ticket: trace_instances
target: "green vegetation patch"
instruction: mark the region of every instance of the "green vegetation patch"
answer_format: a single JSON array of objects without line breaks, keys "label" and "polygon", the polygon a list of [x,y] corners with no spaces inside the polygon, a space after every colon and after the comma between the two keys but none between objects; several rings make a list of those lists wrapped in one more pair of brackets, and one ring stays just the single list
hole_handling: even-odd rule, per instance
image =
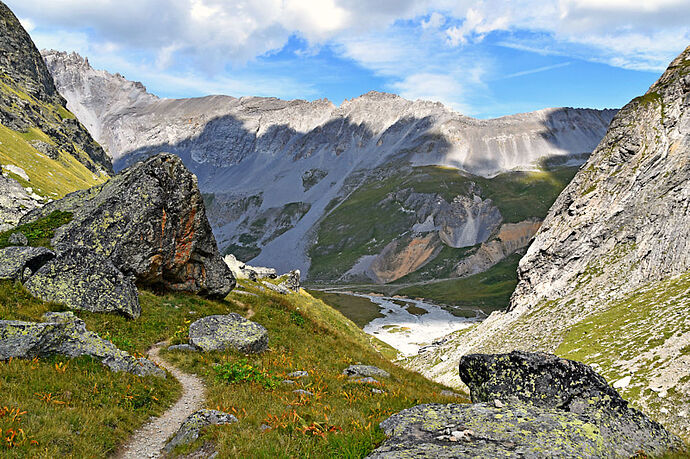
[{"label": "green vegetation patch", "polygon": [[57,159],[53,159],[39,152],[29,142],[33,140],[40,140],[49,143],[50,138],[41,131],[35,128],[25,133],[21,133],[0,125],[0,164],[17,166],[23,169],[29,177],[29,181],[13,176],[23,187],[30,187],[39,195],[55,199],[62,198],[68,193],[93,186],[107,181],[107,176],[95,174],[89,170],[78,160],[70,154],[61,150]]},{"label": "green vegetation patch", "polygon": [[334,293],[311,290],[308,292],[316,298],[328,304],[340,312],[346,317],[354,322],[358,327],[362,328],[377,318],[385,317],[380,311],[380,306],[366,298],[342,293]]},{"label": "green vegetation patch", "polygon": [[217,379],[223,382],[233,384],[245,382],[249,382],[259,384],[265,389],[275,389],[280,383],[281,379],[264,369],[260,369],[251,365],[247,359],[239,359],[238,361],[232,362],[227,362],[221,365],[218,365],[213,368],[216,374]]},{"label": "green vegetation patch", "polygon": [[447,305],[465,307],[474,307],[482,310],[486,313],[507,308],[510,298],[517,284],[517,266],[521,256],[517,254],[513,254],[488,270],[468,277],[423,284],[404,288],[396,291],[397,294],[415,298],[419,297],[439,302]]},{"label": "green vegetation patch", "polygon": [[14,233],[19,232],[23,234],[27,237],[30,246],[51,248],[50,241],[53,237],[56,229],[68,223],[72,220],[73,214],[69,212],[53,211],[52,213],[31,223],[20,225],[10,230],[0,233],[0,249],[10,246],[8,242],[10,236]]},{"label": "green vegetation patch", "polygon": [[[312,246],[309,253],[312,262],[309,275],[311,280],[322,281],[336,279],[353,266],[362,256],[377,254],[389,243],[410,230],[416,222],[415,214],[404,210],[398,202],[391,198],[391,194],[404,189],[411,189],[418,193],[438,194],[449,203],[458,195],[468,195],[473,183],[479,186],[482,197],[491,199],[500,211],[505,222],[515,223],[532,218],[543,219],[556,198],[578,171],[578,167],[563,167],[540,171],[502,173],[490,179],[463,173],[455,169],[431,166],[419,167],[407,167],[396,165],[376,171],[371,179],[366,181],[342,202],[329,204],[330,213],[323,219],[318,228],[317,243]],[[402,283],[449,276],[458,260],[469,250],[444,248],[435,259],[426,264],[418,274],[414,273],[398,281]]]}]

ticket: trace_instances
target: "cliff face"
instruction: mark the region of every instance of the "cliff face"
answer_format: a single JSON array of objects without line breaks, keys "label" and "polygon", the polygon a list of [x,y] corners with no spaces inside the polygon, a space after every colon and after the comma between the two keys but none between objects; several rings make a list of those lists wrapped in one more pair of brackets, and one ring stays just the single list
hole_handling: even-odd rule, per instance
[{"label": "cliff face", "polygon": [[633,100],[616,115],[607,134],[587,162],[555,202],[519,265],[519,283],[512,297],[509,311],[492,315],[470,332],[447,339],[445,343],[418,357],[412,365],[438,380],[457,383],[454,364],[432,364],[443,355],[448,363],[469,352],[494,352],[517,349],[550,351],[594,365],[637,404],[686,438],[690,438],[690,318],[686,312],[690,298],[690,46],[671,65],[646,94]]},{"label": "cliff face", "polygon": [[88,132],[65,107],[66,103],[57,90],[42,57],[18,20],[5,4],[0,1],[0,163],[3,176],[0,186],[6,193],[5,199],[0,199],[0,229],[16,224],[21,215],[50,199],[61,197],[70,192],[102,182],[112,169],[111,160],[93,139]]},{"label": "cliff face", "polygon": [[[408,166],[451,166],[479,176],[490,176],[513,169],[532,169],[544,158],[555,158],[562,164],[580,164],[601,139],[615,111],[560,108],[510,116],[492,120],[476,120],[454,112],[437,103],[406,100],[394,95],[372,92],[337,106],[328,101],[285,101],[273,98],[213,96],[181,100],[160,99],[148,93],[142,85],[91,67],[86,59],[74,54],[44,50],[44,57],[62,96],[113,158],[116,170],[162,150],[180,155],[187,167],[198,176],[200,189],[206,194],[209,217],[221,249],[237,255],[239,259],[285,271],[296,267],[311,277],[309,253],[317,237],[322,237],[321,222],[364,184],[377,180],[378,170],[395,171]],[[402,216],[390,224],[403,232],[415,232],[413,226],[425,223]],[[460,246],[464,235],[448,224],[444,246]],[[365,250],[351,249],[358,253],[376,255],[393,239],[379,239]],[[374,233],[368,219],[334,223],[357,224],[359,234]],[[331,279],[336,279],[355,265],[357,257],[336,269]],[[448,203],[465,194],[459,192],[445,197]],[[422,256],[411,261],[411,268],[423,263]]]},{"label": "cliff face", "polygon": [[686,272],[690,264],[690,47],[670,65],[660,79],[642,96],[635,99],[623,108],[614,119],[607,134],[580,172],[558,198],[519,267],[519,283],[511,302],[511,310],[527,310],[543,301],[571,297],[578,301],[589,300],[606,301],[636,290],[640,285]]},{"label": "cliff face", "polygon": [[[31,128],[39,128],[52,142],[56,156],[58,150],[63,150],[76,157],[93,172],[103,169],[111,172],[111,162],[99,145],[94,142],[88,132],[65,108],[66,103],[56,89],[52,78],[41,55],[26,32],[12,12],[4,3],[0,2],[0,71],[2,75],[2,102],[0,106],[0,122],[8,128],[19,131],[25,131]],[[53,153],[53,149],[45,148]]]}]

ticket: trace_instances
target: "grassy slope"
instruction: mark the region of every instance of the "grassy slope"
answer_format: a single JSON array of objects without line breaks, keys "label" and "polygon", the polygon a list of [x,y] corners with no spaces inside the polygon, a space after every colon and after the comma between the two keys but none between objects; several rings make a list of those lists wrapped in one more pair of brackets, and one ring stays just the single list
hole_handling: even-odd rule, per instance
[{"label": "grassy slope", "polygon": [[[572,327],[564,337],[556,353],[564,357],[595,365],[608,381],[614,382],[626,376],[632,376],[631,384],[620,390],[622,396],[654,418],[662,422],[690,441],[690,421],[678,414],[685,410],[686,416],[690,414],[690,320],[687,311],[690,300],[690,273],[647,285],[628,297],[604,306],[601,311],[584,319]],[[658,376],[662,368],[674,368],[675,378],[665,379]],[[655,392],[652,387],[660,389]]]},{"label": "grassy slope", "polygon": [[[70,192],[90,187],[103,182],[107,179],[107,175],[97,175],[87,169],[81,161],[93,163],[87,154],[74,145],[76,150],[79,154],[79,159],[61,149],[58,158],[54,160],[36,150],[29,142],[36,140],[55,145],[50,137],[37,128],[32,128],[25,132],[18,132],[0,124],[0,164],[17,166],[23,169],[30,178],[28,182],[14,174],[10,173],[10,177],[15,178],[23,187],[31,187],[36,194],[54,199],[59,198]],[[42,114],[48,123],[57,127],[65,119],[73,119],[74,115],[62,107],[44,103],[25,93],[15,86],[11,80],[4,78],[0,83],[0,97],[9,93],[19,97],[34,111]],[[21,108],[17,107],[17,110],[27,110],[27,107]]]},{"label": "grassy slope", "polygon": [[[379,253],[385,245],[411,228],[415,220],[395,203],[380,204],[390,192],[411,187],[418,193],[438,193],[450,202],[457,194],[466,194],[471,181],[479,184],[483,197],[492,199],[507,222],[517,222],[530,218],[543,218],[555,199],[577,171],[576,167],[559,168],[549,171],[504,173],[490,179],[481,177],[464,175],[453,169],[429,166],[408,169],[395,173],[383,180],[378,179],[367,182],[334,209],[332,213],[322,221],[318,229],[318,243],[309,251],[312,262],[309,275],[312,281],[326,281],[336,279],[353,266],[361,256]],[[423,275],[408,274],[407,282],[437,277],[446,277],[467,249],[446,249],[420,271],[428,272]]]},{"label": "grassy slope", "polygon": [[468,277],[418,285],[397,290],[396,294],[412,297],[419,297],[432,299],[443,304],[464,307],[475,307],[489,313],[494,310],[505,309],[509,302],[510,297],[517,284],[517,265],[521,257],[517,254],[513,254],[488,270]]},{"label": "grassy slope", "polygon": [[[249,357],[249,364],[268,374],[282,378],[293,370],[308,370],[312,376],[294,386],[282,385],[270,390],[257,383],[228,384],[215,379],[214,363],[238,362],[244,357],[234,352],[194,353],[164,352],[165,357],[186,370],[200,375],[209,386],[207,407],[223,409],[238,414],[239,424],[211,429],[187,451],[208,441],[217,442],[221,457],[363,457],[384,437],[376,425],[393,412],[419,403],[452,401],[438,394],[443,387],[391,364],[389,359],[395,356],[394,350],[363,333],[356,325],[322,302],[305,293],[283,296],[260,291],[257,284],[242,280],[244,289],[255,292],[257,297],[231,293],[225,301],[208,301],[192,295],[140,293],[142,316],[134,322],[119,316],[78,312],[89,328],[129,352],[142,353],[155,342],[168,339],[174,342],[184,341],[190,321],[207,315],[237,312],[263,325],[269,330],[270,350],[263,354]],[[173,379],[139,378],[124,374],[114,374],[87,358],[69,361],[64,372],[64,359],[55,357],[30,361],[15,360],[0,364],[0,388],[3,394],[1,405],[25,411],[20,420],[12,420],[12,414],[0,412],[0,427],[2,431],[2,453],[11,457],[101,457],[113,451],[127,436],[150,416],[164,410],[179,395],[179,387]],[[45,311],[63,309],[58,305],[35,300],[20,286],[5,281],[0,284],[0,316],[4,319],[38,320]],[[349,382],[339,374],[347,365],[359,361],[384,368],[392,374],[391,380],[381,380],[386,394],[373,394],[370,386]],[[23,429],[26,439],[11,449],[5,440],[8,428]],[[316,394],[307,401],[292,393],[295,388],[303,388]],[[271,425],[275,428],[263,433],[261,424]]]}]

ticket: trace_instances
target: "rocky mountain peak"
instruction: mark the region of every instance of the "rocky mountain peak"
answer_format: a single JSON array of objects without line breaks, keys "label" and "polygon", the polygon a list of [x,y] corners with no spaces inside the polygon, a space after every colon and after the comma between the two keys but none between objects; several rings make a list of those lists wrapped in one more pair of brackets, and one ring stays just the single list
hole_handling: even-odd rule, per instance
[{"label": "rocky mountain peak", "polygon": [[64,106],[64,101],[58,93],[51,76],[44,64],[41,55],[29,36],[13,13],[4,3],[0,1],[0,71],[22,86],[28,94],[44,102],[56,103]]}]

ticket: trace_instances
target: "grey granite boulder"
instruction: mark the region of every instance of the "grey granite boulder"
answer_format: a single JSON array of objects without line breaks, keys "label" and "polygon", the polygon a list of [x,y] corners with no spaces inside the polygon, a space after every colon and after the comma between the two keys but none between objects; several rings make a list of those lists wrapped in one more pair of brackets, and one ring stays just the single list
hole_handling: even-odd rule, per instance
[{"label": "grey granite boulder", "polygon": [[136,358],[114,346],[111,342],[100,338],[97,334],[86,330],[85,323],[71,312],[49,313],[44,315],[44,322],[40,323],[19,321],[0,320],[0,360],[6,360],[10,358],[29,358],[57,354],[73,358],[86,355],[99,359],[106,366],[113,371],[123,371],[142,376],[152,375],[161,377],[165,377],[165,372],[159,368],[152,362],[143,358]]},{"label": "grey granite boulder", "polygon": [[368,457],[377,459],[407,457],[463,458],[486,457],[520,458],[525,457],[597,457],[626,458],[638,455],[659,456],[682,448],[681,440],[631,407],[592,370],[583,364],[540,353],[514,352],[500,355],[468,355],[460,361],[460,376],[470,388],[473,404],[439,404],[419,405],[396,414],[381,423],[381,428],[390,438]]},{"label": "grey granite boulder", "polygon": [[351,365],[343,371],[343,374],[350,377],[381,377],[386,378],[391,377],[389,373],[377,367],[368,365]]},{"label": "grey granite boulder", "polygon": [[136,288],[132,281],[124,276],[109,260],[87,249],[74,247],[61,252],[54,258],[46,263],[25,282],[25,287],[35,296],[47,301],[60,303],[72,309],[80,309],[96,312],[110,312],[119,313],[131,318],[139,317],[141,309]]},{"label": "grey granite boulder", "polygon": [[165,447],[162,452],[169,453],[177,446],[190,443],[196,440],[199,436],[202,429],[207,426],[212,425],[220,425],[238,422],[237,418],[230,414],[216,410],[202,409],[189,416],[182,424],[175,435]]},{"label": "grey granite boulder", "polygon": [[279,285],[285,288],[294,291],[300,291],[300,270],[293,270],[288,273],[286,279]]},{"label": "grey granite boulder", "polygon": [[0,249],[0,280],[5,279],[25,281],[25,273],[28,268],[31,273],[36,271],[56,256],[53,252],[43,247],[9,247],[4,249]]},{"label": "grey granite boulder", "polygon": [[13,232],[8,239],[8,243],[11,245],[16,246],[27,246],[28,244],[28,240],[26,236],[22,233],[20,232]]},{"label": "grey granite boulder", "polygon": [[244,353],[259,353],[265,351],[268,346],[268,331],[262,326],[250,321],[235,313],[231,313],[227,315],[215,315],[202,318],[192,323],[189,328],[190,343],[205,351],[210,351],[230,349],[234,349]]},{"label": "grey granite boulder", "polygon": [[462,357],[459,364],[459,374],[464,383],[469,386],[472,402],[487,402],[495,400],[516,399],[526,403],[576,412],[589,411],[595,412],[605,405],[609,408],[627,410],[628,403],[598,374],[590,367],[582,363],[560,358],[551,354],[514,351],[507,354],[471,354]]},{"label": "grey granite boulder", "polygon": [[284,286],[282,284],[278,285],[265,281],[261,281],[262,284],[267,288],[277,293],[286,295],[290,293],[290,290],[288,289]]},{"label": "grey granite boulder", "polygon": [[87,190],[78,191],[28,214],[22,218],[21,223],[32,222],[57,210],[73,212],[73,217],[70,222],[57,229],[51,243],[54,247],[79,246],[88,248],[107,258],[127,276],[134,276],[138,284],[160,286],[171,290],[191,292],[213,298],[224,298],[235,285],[235,279],[219,252],[206,215],[202,196],[198,188],[196,177],[186,169],[179,157],[169,154],[160,154],[132,166],[103,184]]}]

